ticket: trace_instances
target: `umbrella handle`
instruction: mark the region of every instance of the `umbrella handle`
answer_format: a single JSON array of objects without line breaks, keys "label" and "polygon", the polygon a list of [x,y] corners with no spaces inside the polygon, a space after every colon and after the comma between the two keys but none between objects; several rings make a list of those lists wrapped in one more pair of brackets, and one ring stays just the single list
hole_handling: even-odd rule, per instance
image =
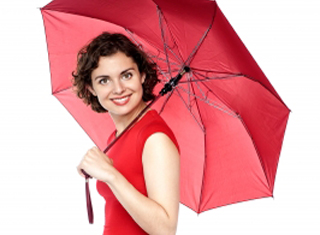
[{"label": "umbrella handle", "polygon": [[93,218],[94,218],[92,205],[90,193],[89,186],[89,178],[87,178],[86,181],[86,186],[85,184],[86,192],[86,199],[87,207],[88,215],[88,219],[90,224],[93,224]]},{"label": "umbrella handle", "polygon": [[93,219],[94,217],[92,204],[90,192],[89,185],[89,179],[92,178],[91,176],[82,169],[81,168],[81,172],[85,175],[85,184],[86,200],[88,216],[88,219],[90,224],[93,224]]}]

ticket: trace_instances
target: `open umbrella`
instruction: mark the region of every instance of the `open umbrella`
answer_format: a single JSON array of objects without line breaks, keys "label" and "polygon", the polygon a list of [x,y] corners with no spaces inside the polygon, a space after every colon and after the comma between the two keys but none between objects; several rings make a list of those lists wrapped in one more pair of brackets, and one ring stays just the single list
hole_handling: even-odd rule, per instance
[{"label": "open umbrella", "polygon": [[[156,102],[153,106],[162,116],[175,133],[181,149],[181,203],[187,206],[198,213],[221,206],[247,200],[272,196],[276,172],[286,126],[289,114],[289,110],[265,76],[226,19],[215,1],[203,0],[78,0],[55,0],[41,9],[45,25],[51,72],[52,92],[68,110],[100,149],[106,149],[107,138],[114,128],[111,120],[108,115],[95,113],[78,99],[72,90],[71,73],[76,68],[76,55],[80,48],[103,31],[123,33],[147,52],[157,64],[160,78],[163,84],[156,87],[158,93],[165,83],[169,81],[175,89],[168,88],[169,92]],[[172,82],[171,78],[178,78],[179,82]],[[186,74],[182,76],[176,75],[182,72]]]}]

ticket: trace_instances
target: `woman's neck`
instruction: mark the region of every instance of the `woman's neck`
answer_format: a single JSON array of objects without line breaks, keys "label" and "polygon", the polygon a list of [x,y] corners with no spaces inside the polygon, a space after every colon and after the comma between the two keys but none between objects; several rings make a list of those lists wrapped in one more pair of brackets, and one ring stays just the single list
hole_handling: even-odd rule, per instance
[{"label": "woman's neck", "polygon": [[[112,118],[115,125],[116,130],[116,134],[117,136],[123,132],[127,127],[140,113],[143,109],[147,106],[145,102],[141,102],[141,104],[132,112],[126,115],[115,115],[111,113],[110,114],[111,118]],[[144,114],[140,117],[141,118]]]}]

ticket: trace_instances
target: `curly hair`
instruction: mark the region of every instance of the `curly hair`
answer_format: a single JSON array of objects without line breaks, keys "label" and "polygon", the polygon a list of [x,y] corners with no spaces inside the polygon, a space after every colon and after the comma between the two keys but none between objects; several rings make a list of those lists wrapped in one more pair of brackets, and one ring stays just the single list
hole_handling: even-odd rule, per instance
[{"label": "curly hair", "polygon": [[144,83],[142,84],[143,92],[142,100],[146,102],[154,99],[155,97],[153,90],[155,86],[159,81],[157,75],[156,64],[150,60],[145,52],[140,49],[123,34],[104,32],[92,40],[89,44],[85,46],[78,52],[77,61],[77,70],[72,72],[73,79],[72,82],[75,88],[77,96],[84,101],[85,104],[90,105],[93,110],[99,113],[107,112],[107,110],[102,107],[97,98],[89,91],[88,86],[92,87],[92,82],[91,77],[92,71],[98,67],[100,57],[109,56],[121,52],[127,56],[132,58],[137,65],[140,73],[144,73],[146,75]]}]

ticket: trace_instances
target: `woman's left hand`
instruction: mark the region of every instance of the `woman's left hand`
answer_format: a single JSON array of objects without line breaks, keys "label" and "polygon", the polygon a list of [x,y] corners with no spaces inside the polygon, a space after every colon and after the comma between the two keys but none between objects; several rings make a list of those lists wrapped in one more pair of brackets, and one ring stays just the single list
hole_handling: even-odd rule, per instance
[{"label": "woman's left hand", "polygon": [[100,151],[97,147],[93,147],[87,152],[80,163],[77,168],[78,172],[81,176],[84,176],[80,169],[82,169],[88,174],[98,180],[103,181],[107,183],[111,181],[114,174],[115,169],[113,166],[113,162],[104,152]]}]

